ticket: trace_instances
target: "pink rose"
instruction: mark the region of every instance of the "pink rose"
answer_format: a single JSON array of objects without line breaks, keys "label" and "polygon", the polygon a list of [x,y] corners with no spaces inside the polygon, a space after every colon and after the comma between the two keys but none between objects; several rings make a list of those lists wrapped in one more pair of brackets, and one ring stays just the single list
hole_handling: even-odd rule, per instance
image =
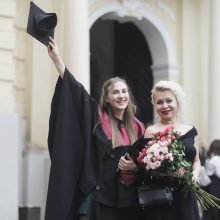
[{"label": "pink rose", "polygon": [[170,143],[166,140],[162,142],[159,142],[160,146],[162,147],[166,147],[170,145]]},{"label": "pink rose", "polygon": [[161,146],[157,143],[154,143],[148,150],[148,152],[153,152],[153,153]]},{"label": "pink rose", "polygon": [[155,163],[150,163],[150,168],[154,170],[157,168]]},{"label": "pink rose", "polygon": [[161,166],[161,162],[160,161],[156,161],[155,164],[156,168],[159,168]]},{"label": "pink rose", "polygon": [[163,135],[160,139],[161,143],[162,142],[166,141],[166,137],[164,136]]},{"label": "pink rose", "polygon": [[180,177],[183,177],[185,173],[185,171],[184,167],[180,167],[182,168],[179,168],[178,173]]},{"label": "pink rose", "polygon": [[164,154],[168,154],[168,147],[163,147],[162,150],[163,155]]},{"label": "pink rose", "polygon": [[173,161],[173,157],[172,153],[168,153],[165,155],[165,159],[167,159],[171,161]]},{"label": "pink rose", "polygon": [[161,148],[157,149],[154,153],[154,155],[157,159],[159,157],[161,152]]},{"label": "pink rose", "polygon": [[165,136],[165,131],[160,131],[159,134],[161,136]]},{"label": "pink rose", "polygon": [[151,159],[152,162],[155,162],[156,160],[157,159],[153,156]]},{"label": "pink rose", "polygon": [[143,154],[147,153],[146,152],[146,148],[143,148],[142,151]]},{"label": "pink rose", "polygon": [[172,135],[170,133],[167,137],[167,139],[173,140],[172,139]]},{"label": "pink rose", "polygon": [[176,137],[174,136],[172,136],[172,140],[176,140]]}]

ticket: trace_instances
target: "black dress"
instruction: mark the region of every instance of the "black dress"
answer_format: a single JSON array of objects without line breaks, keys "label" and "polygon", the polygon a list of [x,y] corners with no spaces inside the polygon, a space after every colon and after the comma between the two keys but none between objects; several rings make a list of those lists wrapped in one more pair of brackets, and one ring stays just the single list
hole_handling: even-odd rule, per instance
[{"label": "black dress", "polygon": [[[191,192],[189,193],[187,198],[186,199],[182,197],[182,196],[178,190],[174,190],[173,194],[174,200],[171,204],[161,205],[157,205],[153,206],[145,207],[143,211],[144,215],[144,220],[199,220],[199,214],[197,202],[195,195]],[[185,147],[185,149],[186,159],[193,162],[196,154],[196,150],[194,146],[194,138],[197,134],[197,130],[193,127],[192,129],[182,136],[181,135],[181,140]],[[162,178],[159,183],[163,182]],[[150,181],[154,183],[154,180]]]}]

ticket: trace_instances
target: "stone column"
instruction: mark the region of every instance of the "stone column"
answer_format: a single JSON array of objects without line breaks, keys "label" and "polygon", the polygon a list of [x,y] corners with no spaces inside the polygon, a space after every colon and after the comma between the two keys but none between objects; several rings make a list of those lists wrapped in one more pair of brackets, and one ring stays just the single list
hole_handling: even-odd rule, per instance
[{"label": "stone column", "polygon": [[[201,110],[199,106],[201,102],[198,96],[200,93],[200,60],[200,40],[198,36],[199,18],[199,13],[198,9],[199,5],[199,1],[193,1],[187,0],[183,1],[183,5],[182,9],[183,13],[182,22],[182,50],[179,46],[182,54],[180,57],[182,56],[182,75],[180,81],[181,85],[182,85],[187,96],[186,108],[184,110],[184,119],[186,124],[192,124],[198,129],[201,127],[200,122],[200,114]],[[199,134],[201,132],[198,130]]]},{"label": "stone column", "polygon": [[88,10],[88,0],[72,1],[74,0],[65,0],[64,7],[64,30],[63,34],[64,48],[64,62],[68,68],[85,87],[89,91],[90,87],[89,60],[89,33]]},{"label": "stone column", "polygon": [[220,83],[220,39],[220,22],[219,24],[220,18],[220,1],[218,0],[211,0],[210,3],[210,57],[210,62],[209,83],[209,140],[211,141],[216,138],[220,139],[220,134],[219,130],[220,122],[220,98],[218,94],[219,93]]}]

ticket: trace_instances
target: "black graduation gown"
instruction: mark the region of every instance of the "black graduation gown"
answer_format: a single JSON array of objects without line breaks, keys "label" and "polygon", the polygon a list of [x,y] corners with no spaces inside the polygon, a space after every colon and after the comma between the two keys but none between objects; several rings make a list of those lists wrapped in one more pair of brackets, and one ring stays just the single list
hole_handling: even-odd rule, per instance
[{"label": "black graduation gown", "polygon": [[92,131],[94,127],[94,118],[97,111],[97,104],[90,97],[84,88],[72,75],[66,68],[63,79],[59,78],[57,82],[51,106],[51,112],[49,124],[48,146],[51,159],[51,167],[50,172],[46,206],[45,220],[71,220],[76,219],[80,194],[80,192],[86,194],[91,191],[95,184],[93,170],[91,165],[93,164],[92,159],[93,158],[91,150],[92,140]]},{"label": "black graduation gown", "polygon": [[92,193],[93,197],[91,207],[91,219],[98,220],[108,219],[115,220],[122,220],[121,215],[125,220],[134,219],[133,216],[137,216],[140,212],[138,205],[137,190],[136,185],[126,188],[120,182],[120,176],[117,169],[119,158],[124,155],[130,146],[122,146],[112,149],[111,141],[107,137],[102,129],[101,124],[97,124],[98,106],[94,100],[90,97],[84,88],[72,75],[67,69],[65,69],[64,78],[59,78],[56,87],[52,102],[49,129],[48,143],[51,160],[51,166],[48,190],[46,209],[45,220],[76,220],[80,201],[78,200],[83,196]]}]

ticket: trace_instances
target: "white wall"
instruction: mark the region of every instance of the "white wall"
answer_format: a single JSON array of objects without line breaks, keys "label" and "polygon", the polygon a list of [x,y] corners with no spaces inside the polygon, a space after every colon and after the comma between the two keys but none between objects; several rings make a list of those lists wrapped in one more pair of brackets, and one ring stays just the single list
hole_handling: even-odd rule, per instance
[{"label": "white wall", "polygon": [[0,163],[0,177],[1,175],[0,184],[0,220],[18,220],[18,205],[19,185],[18,180],[19,164],[18,159],[22,152],[19,149],[19,135],[20,137],[19,128],[19,119],[16,114],[12,114],[2,113],[0,116]]},{"label": "white wall", "polygon": [[29,148],[27,152],[24,153],[23,165],[24,169],[24,174],[23,187],[24,197],[23,204],[21,204],[21,206],[28,207],[40,207],[41,211],[41,219],[43,220],[44,218],[46,200],[48,181],[49,172],[50,164],[49,155],[47,150]]}]

